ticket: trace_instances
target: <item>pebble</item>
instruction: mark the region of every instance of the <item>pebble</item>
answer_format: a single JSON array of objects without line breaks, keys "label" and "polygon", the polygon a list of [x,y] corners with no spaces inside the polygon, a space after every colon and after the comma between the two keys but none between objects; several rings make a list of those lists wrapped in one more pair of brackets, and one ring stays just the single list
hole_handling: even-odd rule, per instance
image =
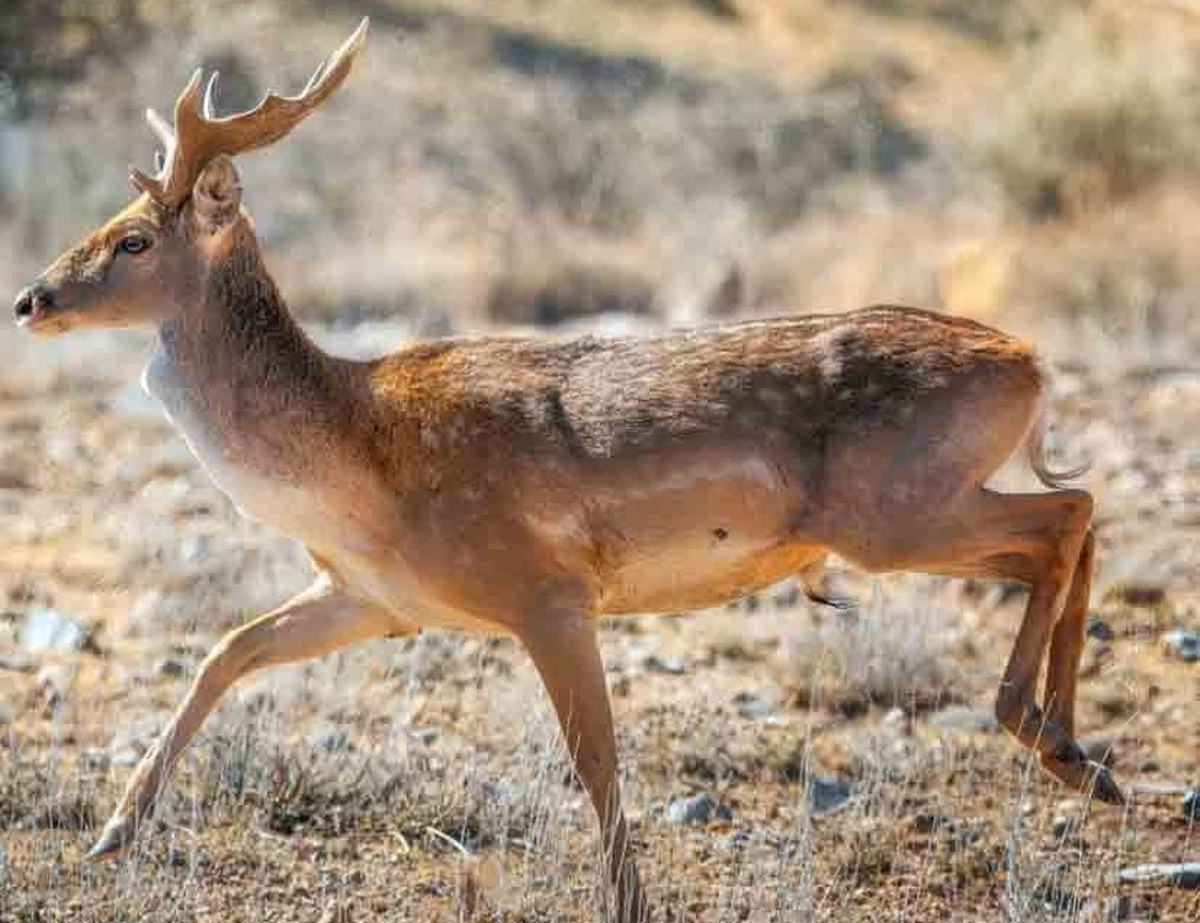
[{"label": "pebble", "polygon": [[951,830],[955,826],[952,819],[943,815],[922,813],[914,816],[913,821],[913,826],[916,831],[923,834],[933,834],[943,830]]},{"label": "pebble", "polygon": [[732,810],[707,793],[701,794],[673,801],[666,807],[663,817],[668,823],[676,825],[706,825],[715,821],[732,821]]},{"label": "pebble", "polygon": [[1163,635],[1162,642],[1164,650],[1169,654],[1187,662],[1195,662],[1200,661],[1200,632],[1180,629],[1167,632]]},{"label": "pebble", "polygon": [[767,720],[773,717],[778,703],[778,696],[772,693],[761,695],[743,692],[734,697],[738,708],[738,712],[741,717],[749,719]]},{"label": "pebble", "polygon": [[68,653],[80,650],[86,643],[88,634],[81,624],[55,609],[49,608],[36,608],[29,612],[22,627],[20,639],[20,645],[25,652],[32,654],[59,653]]},{"label": "pebble", "polygon": [[310,741],[313,747],[324,750],[330,753],[350,751],[354,749],[351,744],[348,732],[343,728],[332,726],[327,726],[316,731],[310,737]]},{"label": "pebble", "polygon": [[141,754],[136,750],[129,748],[122,748],[114,751],[111,756],[109,761],[111,766],[121,768],[136,766],[141,761]]},{"label": "pebble", "polygon": [[936,713],[931,717],[931,721],[934,726],[945,730],[953,730],[974,733],[994,733],[999,731],[999,723],[994,714],[990,711],[955,706],[944,709]]},{"label": "pebble", "polygon": [[809,781],[808,792],[808,801],[810,812],[814,815],[823,815],[832,813],[841,808],[850,800],[851,790],[848,784],[839,781],[819,778],[814,778]]},{"label": "pebble", "polygon": [[1086,627],[1086,633],[1088,637],[1102,641],[1109,642],[1115,640],[1115,633],[1109,624],[1099,617],[1094,616],[1088,619]]},{"label": "pebble", "polygon": [[99,747],[87,747],[81,752],[81,767],[87,772],[105,772],[112,763],[112,758],[106,749]]},{"label": "pebble", "polygon": [[155,670],[159,676],[167,678],[175,678],[183,676],[186,671],[185,665],[180,661],[170,658],[166,658],[159,662]]},{"label": "pebble", "polygon": [[1188,890],[1200,889],[1200,862],[1190,862],[1188,863],[1159,863],[1142,865],[1121,869],[1118,874],[1119,882],[1131,884],[1166,884]]},{"label": "pebble", "polygon": [[686,665],[682,659],[675,657],[663,659],[655,655],[651,655],[646,658],[644,665],[648,670],[669,675],[682,675],[686,673]]}]

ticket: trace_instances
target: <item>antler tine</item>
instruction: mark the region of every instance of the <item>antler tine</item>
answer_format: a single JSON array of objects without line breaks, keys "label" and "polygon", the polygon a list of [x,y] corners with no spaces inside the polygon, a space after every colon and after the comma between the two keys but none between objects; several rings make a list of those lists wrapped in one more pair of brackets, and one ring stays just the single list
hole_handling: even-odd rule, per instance
[{"label": "antler tine", "polygon": [[208,80],[203,97],[202,112],[204,118],[211,120],[216,119],[215,110],[215,91],[219,76],[219,71],[214,71]]},{"label": "antler tine", "polygon": [[[150,123],[167,148],[167,167],[158,180],[144,182],[131,172],[135,184],[168,205],[179,205],[190,195],[191,185],[205,164],[219,154],[234,155],[264,147],[284,137],[337,90],[348,75],[365,41],[369,21],[365,16],[355,31],[316,71],[301,92],[294,96],[281,96],[271,92],[252,110],[223,117],[215,115],[216,73],[212,74],[201,96],[202,73],[197,70],[174,104],[174,131],[156,114]],[[153,193],[156,186],[161,190],[160,196]]]},{"label": "antler tine", "polygon": [[139,191],[147,194],[156,201],[165,201],[165,190],[161,182],[157,179],[149,176],[135,166],[129,166],[129,181]]},{"label": "antler tine", "polygon": [[326,62],[322,62],[316,68],[306,84],[300,95],[303,97],[312,91],[313,87],[317,84],[325,70]]},{"label": "antler tine", "polygon": [[155,110],[149,107],[145,112],[145,117],[152,130],[165,147],[170,148],[175,143],[175,135],[172,126]]}]

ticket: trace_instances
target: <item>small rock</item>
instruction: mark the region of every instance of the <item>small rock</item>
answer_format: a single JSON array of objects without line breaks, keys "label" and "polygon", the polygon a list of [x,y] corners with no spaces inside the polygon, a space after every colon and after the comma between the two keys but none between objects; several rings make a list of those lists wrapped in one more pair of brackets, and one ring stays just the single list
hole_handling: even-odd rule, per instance
[{"label": "small rock", "polygon": [[734,697],[738,707],[739,714],[742,718],[763,720],[771,718],[774,714],[778,701],[777,696],[769,695],[762,696],[743,692]]},{"label": "small rock", "polygon": [[1162,642],[1164,650],[1171,655],[1188,662],[1195,662],[1200,661],[1200,632],[1180,629],[1171,631],[1163,635]]},{"label": "small rock", "polygon": [[105,772],[112,763],[111,755],[103,748],[89,747],[82,750],[80,763],[84,770],[90,772]]},{"label": "small rock", "polygon": [[814,778],[809,781],[808,788],[808,801],[810,812],[815,815],[823,815],[831,813],[843,807],[850,798],[851,792],[849,785],[840,781]]},{"label": "small rock", "polygon": [[1162,883],[1189,890],[1200,889],[1200,862],[1189,862],[1191,863],[1147,864],[1121,869],[1118,874],[1119,881],[1123,883],[1136,884],[1149,884]]},{"label": "small rock", "polygon": [[682,675],[686,673],[686,666],[682,659],[674,657],[665,659],[661,658],[656,655],[651,655],[646,658],[644,664],[647,669],[653,672],[657,672],[670,675]]},{"label": "small rock", "polygon": [[706,825],[715,821],[727,822],[732,820],[732,810],[707,793],[672,801],[666,808],[663,816],[668,823],[676,825]]},{"label": "small rock", "polygon": [[111,766],[121,768],[131,767],[137,765],[141,759],[141,755],[138,751],[131,748],[122,748],[113,752],[109,761]]},{"label": "small rock", "polygon": [[916,814],[913,820],[913,826],[916,831],[923,834],[933,834],[943,830],[951,830],[954,826],[953,821],[946,816],[926,813]]},{"label": "small rock", "polygon": [[898,707],[892,707],[884,716],[882,720],[882,724],[888,727],[899,728],[903,729],[909,725],[907,713],[902,709]]},{"label": "small rock", "polygon": [[331,753],[349,751],[353,749],[348,733],[344,728],[330,726],[319,730],[310,736],[310,741],[313,746]]},{"label": "small rock", "polygon": [[1088,619],[1086,627],[1086,633],[1088,637],[1105,642],[1109,642],[1115,640],[1115,633],[1109,624],[1101,618],[1096,616],[1093,616]]},{"label": "small rock", "polygon": [[1185,818],[1192,821],[1200,821],[1200,791],[1193,791],[1185,795],[1182,801],[1181,807]]},{"label": "small rock", "polygon": [[49,608],[35,608],[28,613],[21,631],[20,644],[25,652],[33,654],[56,653],[68,653],[80,650],[87,642],[88,633],[80,624],[57,610]]},{"label": "small rock", "polygon": [[170,658],[165,658],[156,665],[155,672],[160,676],[166,678],[177,678],[183,676],[186,671],[185,665],[180,661]]},{"label": "small rock", "polygon": [[952,730],[973,733],[994,733],[999,731],[999,723],[994,714],[990,711],[960,707],[949,707],[934,714],[930,719],[934,726],[946,730]]},{"label": "small rock", "polygon": [[10,706],[3,701],[0,701],[0,728],[11,723],[13,719],[13,714]]},{"label": "small rock", "polygon": [[34,659],[29,655],[22,652],[17,652],[13,653],[0,653],[0,670],[22,673],[26,673],[33,672],[36,664]]}]

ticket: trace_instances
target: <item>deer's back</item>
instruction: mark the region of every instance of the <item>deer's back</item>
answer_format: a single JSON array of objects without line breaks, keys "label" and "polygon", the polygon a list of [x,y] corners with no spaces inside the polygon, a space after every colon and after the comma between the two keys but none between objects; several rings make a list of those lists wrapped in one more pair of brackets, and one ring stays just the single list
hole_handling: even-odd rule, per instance
[{"label": "deer's back", "polygon": [[1025,381],[1035,390],[1040,380],[1033,353],[1025,342],[968,320],[908,308],[876,307],[844,314],[786,318],[698,328],[647,337],[449,340],[415,346],[382,363],[375,372],[380,392],[405,405],[405,413],[420,414],[426,441],[514,451],[563,452],[584,463],[596,463],[718,436],[727,439],[781,439],[800,445],[826,440],[851,428],[907,418],[923,402],[968,385]]}]

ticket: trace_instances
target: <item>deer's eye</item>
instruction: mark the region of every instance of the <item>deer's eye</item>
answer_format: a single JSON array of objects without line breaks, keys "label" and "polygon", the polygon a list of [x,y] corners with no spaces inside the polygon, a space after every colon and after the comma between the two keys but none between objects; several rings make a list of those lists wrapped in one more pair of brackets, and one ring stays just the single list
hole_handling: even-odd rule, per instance
[{"label": "deer's eye", "polygon": [[124,253],[133,254],[138,254],[143,252],[151,246],[151,241],[146,235],[134,233],[125,237],[118,243],[118,249]]}]

